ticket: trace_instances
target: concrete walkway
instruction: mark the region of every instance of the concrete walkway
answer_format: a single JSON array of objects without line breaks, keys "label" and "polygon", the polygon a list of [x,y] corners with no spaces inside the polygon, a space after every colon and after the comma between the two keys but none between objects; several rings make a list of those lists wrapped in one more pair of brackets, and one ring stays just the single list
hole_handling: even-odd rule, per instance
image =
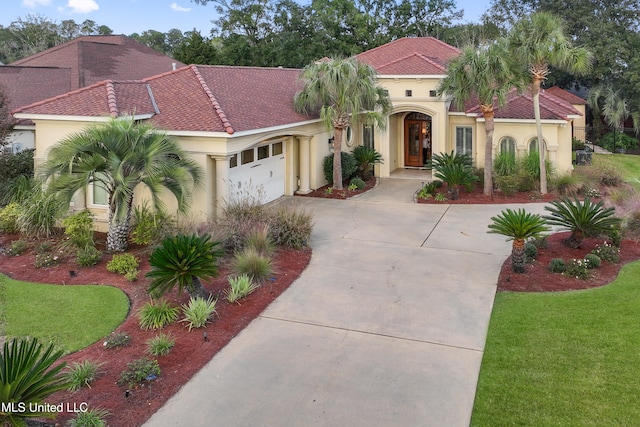
[{"label": "concrete walkway", "polygon": [[[411,195],[421,186],[415,180],[382,179],[380,185],[369,193],[347,201],[295,197],[283,198],[279,203],[303,207],[313,214],[315,224],[312,239],[313,253],[312,262],[296,282],[214,358],[144,425],[148,427],[175,426],[264,426],[272,427],[323,426],[469,426],[470,418],[499,269],[512,245],[501,236],[486,233],[490,218],[509,205],[414,205]],[[527,211],[542,213],[542,205],[527,205]]]}]

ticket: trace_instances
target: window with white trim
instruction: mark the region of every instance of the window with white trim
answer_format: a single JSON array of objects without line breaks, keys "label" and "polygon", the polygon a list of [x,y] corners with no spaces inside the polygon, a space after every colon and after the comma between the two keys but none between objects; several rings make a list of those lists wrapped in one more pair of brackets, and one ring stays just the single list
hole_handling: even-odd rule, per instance
[{"label": "window with white trim", "polygon": [[472,157],[472,127],[468,126],[457,126],[455,129],[455,142],[456,152],[460,154],[466,154]]}]

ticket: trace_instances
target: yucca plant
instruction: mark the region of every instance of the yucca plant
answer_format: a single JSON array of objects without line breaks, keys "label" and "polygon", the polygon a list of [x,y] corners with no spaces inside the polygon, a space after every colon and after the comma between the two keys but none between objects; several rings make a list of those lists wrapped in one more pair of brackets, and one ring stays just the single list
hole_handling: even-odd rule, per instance
[{"label": "yucca plant", "polygon": [[97,377],[100,372],[100,369],[105,363],[99,363],[89,360],[85,360],[81,362],[74,362],[64,375],[69,383],[68,390],[75,392],[76,391],[85,386],[90,387],[90,385]]},{"label": "yucca plant", "polygon": [[358,169],[360,173],[361,178],[366,181],[372,176],[372,169],[375,164],[379,164],[383,163],[382,155],[373,148],[369,147],[361,146],[357,146],[353,151],[353,155],[358,165]]},{"label": "yucca plant", "polygon": [[488,225],[489,230],[488,233],[500,234],[508,237],[507,241],[513,240],[511,258],[512,270],[516,273],[525,273],[525,244],[527,239],[537,237],[541,234],[549,230],[544,220],[540,215],[528,213],[523,209],[514,210],[506,209],[495,217],[491,217],[492,223]]},{"label": "yucca plant", "polygon": [[[68,388],[68,383],[62,371],[65,367],[65,363],[53,366],[63,354],[63,350],[55,350],[53,344],[49,344],[46,348],[36,339],[15,338],[5,342],[0,357],[0,401],[4,404],[14,404],[16,410],[0,411],[0,425],[19,426],[25,426],[25,418],[42,417],[53,418],[55,414],[38,411],[35,405],[43,402],[45,398],[56,392]],[[24,404],[24,408],[19,407],[18,404]]]},{"label": "yucca plant", "polygon": [[206,326],[209,318],[216,313],[216,309],[215,309],[217,301],[210,297],[206,300],[198,297],[191,297],[189,302],[187,305],[183,305],[183,313],[185,317],[181,321],[186,323],[189,331],[195,328],[200,328]]},{"label": "yucca plant", "polygon": [[150,301],[144,304],[138,311],[138,315],[140,327],[145,330],[154,329],[161,329],[177,320],[179,316],[179,307],[172,307],[169,301],[163,300]]},{"label": "yucca plant", "polygon": [[545,210],[549,211],[551,214],[544,217],[550,225],[556,225],[571,231],[570,237],[565,239],[564,243],[567,247],[574,248],[579,248],[585,237],[608,233],[620,227],[620,219],[613,216],[615,212],[615,208],[611,207],[605,209],[603,200],[595,204],[587,196],[582,203],[579,199],[573,199],[565,198],[551,202],[551,206],[545,206]]},{"label": "yucca plant", "polygon": [[256,290],[259,286],[258,284],[254,283],[251,277],[245,274],[235,277],[229,277],[228,280],[230,287],[229,289],[225,291],[228,302],[232,303],[237,302],[251,293]]},{"label": "yucca plant", "polygon": [[177,285],[180,293],[185,289],[191,296],[207,299],[209,295],[202,285],[201,279],[206,279],[218,276],[218,268],[217,261],[219,257],[223,256],[224,252],[219,249],[220,242],[212,242],[209,235],[200,236],[194,234],[190,235],[180,235],[164,239],[159,247],[152,252],[149,261],[152,269],[146,276],[152,279],[149,289],[150,294],[156,296],[162,295],[170,291]]}]

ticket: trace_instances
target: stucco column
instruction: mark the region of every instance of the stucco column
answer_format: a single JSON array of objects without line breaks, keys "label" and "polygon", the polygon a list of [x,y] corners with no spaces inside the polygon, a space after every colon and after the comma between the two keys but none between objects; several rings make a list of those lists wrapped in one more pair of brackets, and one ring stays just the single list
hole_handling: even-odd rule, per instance
[{"label": "stucco column", "polygon": [[229,165],[229,159],[232,157],[228,155],[212,155],[211,158],[215,160],[215,191],[216,195],[215,202],[215,210],[216,216],[220,216],[227,200],[228,200],[230,180],[229,175],[230,170]]},{"label": "stucco column", "polygon": [[311,192],[310,185],[310,137],[298,137],[299,145],[299,161],[300,185],[297,191],[298,194],[307,194]]}]

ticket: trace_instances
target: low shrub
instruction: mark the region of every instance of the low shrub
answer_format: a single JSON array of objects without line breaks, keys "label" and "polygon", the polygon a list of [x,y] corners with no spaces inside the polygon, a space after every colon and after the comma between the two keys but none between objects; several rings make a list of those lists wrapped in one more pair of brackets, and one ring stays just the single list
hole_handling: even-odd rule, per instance
[{"label": "low shrub", "polygon": [[77,248],[85,248],[89,246],[94,246],[93,233],[94,215],[87,210],[84,210],[66,217],[62,220],[62,224],[65,229],[64,233],[67,237],[70,244]]},{"label": "low shrub", "polygon": [[11,242],[8,249],[7,250],[7,255],[14,256],[18,256],[26,252],[29,248],[29,246],[26,240],[20,239]]},{"label": "low shrub", "polygon": [[611,245],[605,242],[601,245],[597,245],[595,249],[591,252],[599,257],[603,261],[611,263],[618,263],[620,260],[620,250],[618,247]]},{"label": "low shrub", "polygon": [[126,254],[119,254],[113,255],[112,259],[107,263],[106,267],[109,272],[117,273],[123,275],[130,281],[136,281],[138,274],[138,270],[137,270],[139,263],[138,259],[132,254],[124,253]]},{"label": "low shrub", "polygon": [[5,233],[17,233],[19,230],[18,220],[22,207],[17,203],[11,203],[6,206],[0,210],[0,232]]},{"label": "low shrub", "polygon": [[122,386],[125,385],[132,388],[146,380],[151,380],[157,378],[160,374],[160,368],[157,360],[144,357],[127,363],[127,369],[122,372],[117,383]]},{"label": "low shrub", "polygon": [[66,427],[107,427],[107,423],[105,418],[110,415],[109,411],[101,408],[92,408],[83,412],[79,412],[75,417],[67,421]]},{"label": "low shrub", "polygon": [[585,142],[576,138],[577,137],[573,137],[572,140],[572,151],[583,150],[585,149]]},{"label": "low shrub", "polygon": [[35,268],[44,268],[53,266],[59,264],[61,261],[61,256],[57,254],[51,253],[37,253],[35,257]]},{"label": "low shrub", "polygon": [[100,369],[105,363],[99,363],[88,360],[85,360],[81,362],[74,362],[68,369],[65,375],[65,377],[69,384],[68,390],[74,392],[85,386],[90,388],[90,384],[96,379],[100,372]]},{"label": "low shrub", "polygon": [[270,236],[269,225],[263,225],[256,228],[247,235],[244,247],[247,250],[252,250],[264,256],[271,256],[275,250],[275,246]]},{"label": "low shrub", "polygon": [[93,246],[87,246],[83,248],[79,248],[76,252],[76,260],[77,264],[81,267],[87,267],[98,264],[102,259],[102,252]]},{"label": "low shrub", "polygon": [[520,178],[516,175],[506,175],[502,176],[496,176],[495,181],[497,187],[500,192],[507,196],[513,195],[519,191],[521,182],[520,183]]},{"label": "low shrub", "polygon": [[359,177],[355,177],[351,179],[349,187],[355,186],[355,189],[360,190],[361,190],[365,189],[366,185],[365,181]]},{"label": "low shrub", "polygon": [[131,343],[131,338],[128,334],[120,332],[114,332],[108,336],[106,340],[103,342],[103,346],[108,349],[127,346]]},{"label": "low shrub", "polygon": [[625,218],[624,225],[624,231],[627,236],[636,238],[640,238],[640,211],[635,211],[630,214]]},{"label": "low shrub", "polygon": [[587,188],[583,190],[583,194],[587,197],[592,198],[599,198],[602,196],[600,190],[596,188],[590,187]]},{"label": "low shrub", "polygon": [[599,256],[596,255],[592,253],[590,253],[585,255],[584,259],[587,264],[587,268],[591,269],[598,268],[601,266],[602,261]]},{"label": "low shrub", "polygon": [[179,314],[179,307],[172,307],[170,303],[164,299],[152,300],[144,304],[138,311],[137,315],[139,319],[140,328],[144,330],[154,329],[161,329],[168,325],[177,321]]},{"label": "low shrub", "polygon": [[216,308],[217,301],[211,298],[205,300],[202,298],[195,298],[191,297],[188,304],[182,306],[184,317],[181,321],[186,323],[189,331],[195,328],[201,328],[205,326],[212,315],[217,313]]},{"label": "low shrub", "polygon": [[538,248],[533,244],[529,242],[526,242],[524,248],[526,262],[530,262],[534,261],[537,257],[538,253]]},{"label": "low shrub", "polygon": [[617,151],[618,149],[631,150],[638,148],[638,141],[634,138],[623,133],[617,132],[611,132],[606,134],[602,137],[598,143],[601,147],[611,152]]},{"label": "low shrub", "polygon": [[47,238],[58,233],[57,222],[69,207],[57,193],[48,193],[42,190],[40,186],[34,186],[33,191],[22,205],[18,219],[18,223],[20,230],[24,235],[38,239]]},{"label": "low shrub", "polygon": [[147,347],[146,352],[151,355],[156,357],[159,356],[164,356],[168,355],[175,344],[175,340],[171,334],[165,334],[161,333],[152,338],[147,341]]},{"label": "low shrub", "polygon": [[530,239],[528,243],[530,243],[534,245],[538,249],[545,249],[549,247],[548,236],[544,235],[533,238],[531,239]]},{"label": "low shrub", "polygon": [[258,284],[254,283],[251,277],[245,274],[235,277],[229,277],[228,280],[230,287],[228,290],[225,290],[225,294],[228,302],[232,303],[236,302],[250,294],[260,286]]},{"label": "low shrub", "polygon": [[304,210],[297,210],[281,208],[271,215],[270,221],[270,236],[275,245],[295,249],[302,249],[308,247],[310,240],[313,227],[312,215]]},{"label": "low shrub", "polygon": [[[353,154],[343,151],[341,153],[342,180],[346,181],[353,177],[357,171],[358,167],[358,163]],[[333,170],[334,154],[328,154],[323,160],[323,172],[325,178],[329,184],[333,184]]]},{"label": "low shrub", "polygon": [[569,196],[574,197],[578,195],[583,186],[583,183],[579,176],[574,174],[569,173],[553,177],[551,181],[551,187],[557,191],[560,195],[565,196]]},{"label": "low shrub", "polygon": [[556,273],[561,273],[565,272],[566,264],[564,260],[559,258],[555,258],[550,261],[548,267],[551,272]]},{"label": "low shrub", "polygon": [[272,273],[272,262],[270,258],[259,253],[251,249],[248,249],[236,254],[232,264],[232,268],[235,274],[240,275],[245,274],[253,278],[256,282],[261,282],[269,278]]},{"label": "low shrub", "polygon": [[493,164],[493,170],[496,175],[501,177],[505,176],[514,175],[517,169],[517,162],[516,157],[514,153],[504,152],[499,152],[494,159]]},{"label": "low shrub", "polygon": [[443,202],[448,200],[444,193],[438,193],[434,196],[434,200],[439,202]]},{"label": "low shrub", "polygon": [[589,278],[590,276],[588,269],[588,263],[583,259],[571,259],[566,265],[563,273],[564,275],[574,277],[578,279],[585,280]]},{"label": "low shrub", "polygon": [[146,199],[141,205],[134,208],[133,215],[133,224],[131,235],[131,241],[136,244],[144,246],[161,241],[164,236],[171,231],[173,227],[173,223],[167,213],[162,210],[152,210],[148,205]]}]

